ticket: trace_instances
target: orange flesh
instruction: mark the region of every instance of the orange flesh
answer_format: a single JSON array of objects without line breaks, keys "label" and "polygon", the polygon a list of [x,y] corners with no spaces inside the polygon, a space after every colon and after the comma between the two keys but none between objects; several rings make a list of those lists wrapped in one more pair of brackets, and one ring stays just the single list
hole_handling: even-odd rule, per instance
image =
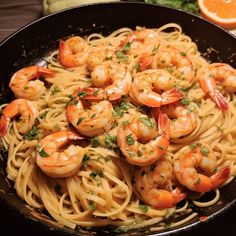
[{"label": "orange flesh", "polygon": [[236,18],[236,0],[204,0],[204,5],[210,12],[215,13],[218,17],[227,19],[232,18]]}]

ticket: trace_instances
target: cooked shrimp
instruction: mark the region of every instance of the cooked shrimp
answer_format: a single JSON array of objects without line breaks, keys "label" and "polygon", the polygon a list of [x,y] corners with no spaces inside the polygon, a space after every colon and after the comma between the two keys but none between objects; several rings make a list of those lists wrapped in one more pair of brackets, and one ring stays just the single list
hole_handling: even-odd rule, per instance
[{"label": "cooked shrimp", "polygon": [[[200,192],[207,192],[217,188],[225,182],[229,177],[230,171],[229,167],[222,168],[219,172],[215,172],[217,168],[216,157],[209,147],[205,146],[201,146],[197,144],[194,144],[190,146],[186,146],[179,151],[175,156],[174,165],[174,172],[177,179],[181,184],[185,186],[189,189],[193,191]],[[200,168],[205,173],[197,173]]]},{"label": "cooked shrimp", "polygon": [[87,64],[88,70],[92,72],[96,66],[103,64],[106,61],[111,59],[114,54],[115,51],[109,47],[102,47],[96,50],[91,50],[91,51],[88,56],[87,60]]},{"label": "cooked shrimp", "polygon": [[[151,107],[158,107],[175,102],[183,98],[184,96],[180,91],[175,88],[173,88],[175,84],[175,79],[168,71],[164,70],[147,70],[137,74],[136,75],[133,82],[131,86],[129,94],[133,101],[141,105],[145,105]],[[160,96],[161,91],[166,91],[161,94]]]},{"label": "cooked shrimp", "polygon": [[183,88],[187,88],[191,86],[194,81],[195,77],[195,74],[192,62],[191,61],[185,52],[172,47],[168,47],[164,48],[159,48],[156,54],[155,55],[151,55],[147,53],[145,53],[139,58],[141,70],[145,70],[149,68],[155,69],[160,68],[161,68],[170,70],[177,79],[176,85],[179,87]]},{"label": "cooked shrimp", "polygon": [[45,174],[52,177],[59,178],[71,176],[75,174],[81,166],[82,160],[84,156],[84,151],[82,147],[76,145],[71,145],[62,152],[59,152],[59,149],[62,148],[71,141],[85,139],[74,132],[66,130],[67,131],[61,131],[53,133],[40,140],[39,145],[37,148],[37,152],[36,163]]},{"label": "cooked shrimp", "polygon": [[[163,155],[164,155],[169,145],[169,122],[167,116],[164,114],[160,114],[158,121],[158,135],[157,135],[155,123],[149,118],[145,115],[135,115],[126,122],[122,122],[119,126],[117,139],[119,147],[126,159],[129,163],[134,165],[143,166],[149,165],[153,163],[159,159]],[[144,141],[146,143],[140,143]]]},{"label": "cooked shrimp", "polygon": [[75,127],[78,132],[86,136],[93,137],[108,131],[111,128],[112,124],[112,114],[113,110],[112,105],[110,102],[106,101],[101,101],[97,103],[91,105],[90,109],[85,110],[82,101],[78,98],[80,97],[73,97],[68,106],[67,107],[66,113],[67,117],[71,124]]},{"label": "cooked shrimp", "polygon": [[35,100],[39,99],[46,90],[46,89],[43,82],[37,79],[35,79],[41,76],[53,76],[54,74],[53,72],[46,68],[38,66],[30,66],[19,70],[15,72],[10,81],[10,82],[9,86],[14,93],[14,95],[18,98],[22,98],[30,100]]},{"label": "cooked shrimp", "polygon": [[158,46],[159,44],[159,35],[155,30],[151,29],[141,29],[131,32],[120,44],[118,50],[127,45],[129,45],[128,55],[129,54],[138,55],[144,51],[152,53]]},{"label": "cooked shrimp", "polygon": [[153,107],[152,112],[154,116],[156,120],[157,119],[160,112],[163,112],[168,115],[169,118],[171,119],[170,124],[170,138],[172,139],[176,139],[185,136],[189,134],[195,129],[197,121],[196,120],[196,113],[193,111],[190,112],[188,108],[185,106],[179,103],[173,103],[175,104],[171,104],[164,106],[160,108],[154,108]]},{"label": "cooked shrimp", "polygon": [[85,89],[86,95],[88,95],[83,98],[85,99],[103,99],[111,101],[121,98],[124,95],[128,95],[132,81],[132,78],[130,73],[127,67],[121,64],[113,62],[108,61],[104,63],[95,67],[95,68],[91,74],[91,77],[93,85],[98,88],[93,88]]},{"label": "cooked shrimp", "polygon": [[159,209],[164,208],[171,208],[186,197],[186,194],[181,191],[178,187],[173,190],[171,185],[173,177],[173,171],[171,163],[165,158],[161,158],[150,166],[143,167],[141,168],[137,168],[134,175],[134,186],[143,201],[152,206]]},{"label": "cooked shrimp", "polygon": [[21,133],[25,133],[31,129],[35,122],[35,118],[37,117],[38,113],[38,111],[34,103],[25,99],[15,99],[5,107],[2,113],[0,121],[0,137],[3,137],[7,132],[11,119],[12,119],[20,114],[20,118],[16,125],[17,125],[17,130]]},{"label": "cooked shrimp", "polygon": [[229,65],[228,64],[220,63],[214,63],[205,67],[198,71],[197,77],[204,92],[210,96],[212,100],[216,103],[218,107],[225,111],[228,109],[228,104],[219,90],[217,89],[216,82],[219,82],[222,87],[226,90],[233,93],[236,92],[236,70]]},{"label": "cooked shrimp", "polygon": [[66,67],[74,67],[79,66],[86,65],[89,52],[89,46],[86,41],[82,38],[78,36],[74,36],[66,40],[67,41],[60,40],[59,47],[59,59],[61,64]]}]

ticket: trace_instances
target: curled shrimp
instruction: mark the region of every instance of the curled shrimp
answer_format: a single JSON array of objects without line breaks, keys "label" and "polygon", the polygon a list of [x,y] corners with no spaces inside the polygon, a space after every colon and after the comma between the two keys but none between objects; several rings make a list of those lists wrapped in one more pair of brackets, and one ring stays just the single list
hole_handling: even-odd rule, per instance
[{"label": "curled shrimp", "polygon": [[61,64],[66,67],[74,67],[79,66],[86,65],[89,52],[89,46],[86,41],[82,38],[78,36],[74,36],[66,40],[67,41],[60,40],[59,47],[59,59]]},{"label": "curled shrimp", "polygon": [[[184,96],[177,88],[173,88],[175,83],[175,79],[168,71],[164,70],[147,70],[140,73],[136,74],[132,83],[129,94],[133,101],[138,104],[147,106],[152,107],[158,107],[175,102],[183,98]],[[161,91],[166,91],[161,94],[160,96]]]},{"label": "curled shrimp", "polygon": [[143,28],[132,32],[122,41],[121,42],[118,48],[118,50],[119,50],[126,45],[130,45],[129,46],[128,54],[137,55],[138,55],[144,51],[152,53],[155,48],[157,48],[159,44],[159,33],[152,29],[147,29]]},{"label": "curled shrimp", "polygon": [[3,137],[7,132],[11,119],[12,119],[20,114],[20,118],[16,125],[17,125],[17,130],[21,133],[25,133],[31,129],[35,122],[35,118],[37,117],[38,113],[38,111],[34,103],[25,99],[15,99],[5,107],[2,113],[0,121],[0,137]]},{"label": "curled shrimp", "polygon": [[236,92],[236,70],[229,65],[228,64],[220,63],[214,63],[205,67],[198,71],[197,77],[204,92],[210,96],[212,100],[216,103],[216,105],[224,111],[228,110],[228,104],[219,90],[217,89],[216,82],[220,82],[220,85],[226,90],[230,92]]},{"label": "curled shrimp", "polygon": [[46,68],[38,66],[30,66],[21,69],[16,72],[15,72],[10,81],[9,86],[17,98],[22,98],[30,100],[35,100],[39,99],[46,90],[46,89],[43,82],[35,78],[37,78],[41,76],[53,76],[54,74],[53,72]]},{"label": "curled shrimp", "polygon": [[84,154],[84,149],[79,146],[71,145],[61,152],[58,151],[71,141],[85,139],[76,133],[72,131],[67,130],[65,131],[61,131],[53,133],[47,136],[40,140],[39,145],[37,149],[37,153],[36,162],[40,169],[47,175],[51,177],[59,178],[71,176],[77,172],[81,165]]},{"label": "curled shrimp", "polygon": [[134,165],[143,166],[149,165],[153,163],[159,159],[163,155],[164,155],[169,145],[169,120],[165,114],[160,114],[158,121],[158,132],[156,131],[156,127],[155,123],[149,118],[145,115],[135,115],[128,120],[127,122],[123,122],[119,125],[118,132],[117,142],[119,147],[126,159],[129,163]]},{"label": "curled shrimp", "polygon": [[167,105],[160,107],[162,108],[154,108],[153,107],[152,112],[156,120],[157,120],[159,113],[162,112],[166,114],[171,119],[170,124],[170,138],[172,139],[176,139],[185,136],[189,134],[195,129],[197,122],[197,117],[195,112],[193,111],[189,111],[189,109],[185,106],[179,103],[174,103],[172,104]]},{"label": "curled shrimp", "polygon": [[195,77],[195,74],[192,62],[191,61],[185,52],[173,47],[168,47],[164,48],[159,48],[155,54],[156,55],[150,55],[150,53],[145,53],[141,55],[139,60],[140,64],[141,70],[145,70],[149,68],[155,69],[160,68],[167,69],[171,71],[172,71],[173,75],[177,78],[176,83],[177,86],[183,88],[187,88],[191,86],[194,81]]},{"label": "curled shrimp", "polygon": [[91,50],[91,51],[88,56],[87,60],[87,64],[88,70],[92,72],[96,66],[103,64],[106,61],[110,59],[114,56],[114,52],[116,52],[112,49],[107,47],[102,47],[100,48],[95,50]]},{"label": "curled shrimp", "polygon": [[135,170],[134,179],[134,186],[143,201],[152,206],[159,209],[167,208],[171,208],[186,197],[186,194],[182,192],[182,190],[178,187],[172,190],[172,189],[173,169],[171,164],[168,160],[164,158],[160,158],[160,159],[150,166],[141,167]]},{"label": "curled shrimp", "polygon": [[112,116],[113,108],[111,103],[107,101],[101,101],[97,103],[92,104],[89,109],[85,109],[83,104],[79,97],[77,96],[78,97],[73,97],[69,104],[68,104],[66,112],[66,115],[71,124],[75,127],[78,132],[86,136],[93,137],[108,131],[111,128],[112,124]]},{"label": "curled shrimp", "polygon": [[[209,147],[205,146],[201,146],[197,144],[194,144],[190,146],[186,146],[179,151],[175,154],[174,167],[174,172],[177,179],[181,184],[185,186],[189,189],[193,191],[200,192],[208,192],[219,187],[221,185],[229,178],[230,171],[229,167],[224,167],[219,171],[215,173],[217,166],[216,157]],[[199,169],[204,172],[199,173]]]},{"label": "curled shrimp", "polygon": [[120,98],[124,95],[128,95],[132,81],[132,77],[127,67],[121,64],[112,62],[112,63],[109,61],[95,67],[95,68],[91,74],[91,77],[93,85],[98,88],[89,88],[84,90],[86,94],[87,95],[83,98],[86,99],[103,99],[111,101],[116,100]]}]

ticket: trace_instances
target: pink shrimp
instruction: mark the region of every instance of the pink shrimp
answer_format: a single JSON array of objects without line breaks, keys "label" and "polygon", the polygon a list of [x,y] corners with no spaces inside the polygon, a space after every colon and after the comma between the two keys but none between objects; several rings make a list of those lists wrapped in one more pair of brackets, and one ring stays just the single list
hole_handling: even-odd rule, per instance
[{"label": "pink shrimp", "polygon": [[[223,167],[219,172],[214,173],[217,167],[216,157],[209,147],[205,146],[201,146],[197,144],[192,145],[183,147],[179,152],[175,154],[174,167],[174,172],[177,179],[181,184],[185,186],[189,189],[193,191],[200,192],[208,192],[221,186],[229,177],[230,171],[229,167]],[[206,174],[198,173],[198,172],[199,167]]]},{"label": "pink shrimp", "polygon": [[172,139],[176,139],[187,135],[191,133],[195,128],[197,123],[196,118],[196,113],[193,111],[190,112],[188,108],[183,105],[177,102],[178,103],[175,103],[163,106],[160,108],[154,108],[152,109],[152,113],[156,121],[158,119],[158,115],[163,112],[163,113],[167,114],[170,119],[171,119],[170,124],[170,138]]},{"label": "pink shrimp", "polygon": [[84,39],[78,36],[74,36],[66,40],[67,41],[60,40],[59,47],[59,59],[62,65],[66,67],[72,67],[81,66],[86,64],[89,53],[89,46]]},{"label": "pink shrimp", "polygon": [[160,159],[150,166],[146,166],[141,168],[136,168],[134,176],[134,186],[143,201],[157,209],[171,208],[186,197],[186,194],[178,187],[174,188],[173,191],[171,185],[173,177],[173,169],[171,164],[168,160],[164,158],[160,158]]},{"label": "pink shrimp", "polygon": [[143,53],[140,57],[139,59],[141,70],[162,68],[163,69],[167,69],[171,71],[172,71],[172,73],[176,78],[176,85],[179,87],[183,88],[187,88],[191,86],[195,79],[195,74],[192,62],[185,52],[173,47],[168,47],[162,48],[160,47],[155,54],[151,54],[147,52]]},{"label": "pink shrimp", "polygon": [[81,166],[84,155],[84,149],[77,145],[71,145],[63,151],[59,152],[59,150],[71,141],[84,139],[83,137],[72,131],[67,130],[65,131],[61,131],[53,133],[41,139],[37,148],[37,153],[36,162],[40,169],[47,175],[51,177],[59,178],[71,176],[75,174]]},{"label": "pink shrimp", "polygon": [[236,70],[229,65],[228,64],[220,63],[213,63],[199,70],[197,76],[200,82],[200,84],[204,92],[210,96],[211,98],[222,111],[226,111],[228,108],[228,104],[222,94],[217,88],[216,82],[220,82],[220,85],[227,91],[232,92],[236,92]]},{"label": "pink shrimp", "polygon": [[97,135],[102,134],[110,129],[112,125],[112,114],[113,110],[112,105],[109,101],[100,101],[97,103],[93,103],[90,107],[89,109],[85,109],[85,108],[79,96],[74,96],[70,102],[67,107],[66,114],[67,117],[71,124],[75,127],[78,132],[84,135],[89,137],[93,137]]},{"label": "pink shrimp", "polygon": [[85,92],[86,96],[84,96],[84,99],[97,100],[103,100],[103,99],[111,101],[116,100],[120,98],[124,95],[128,95],[131,86],[132,80],[131,74],[130,73],[127,67],[121,64],[113,62],[108,61],[96,66],[91,74],[92,83],[97,88],[89,88],[82,90]]},{"label": "pink shrimp", "polygon": [[53,72],[46,68],[38,66],[31,66],[20,69],[16,72],[15,72],[10,81],[10,82],[9,86],[17,98],[22,98],[30,100],[35,100],[39,99],[46,90],[46,89],[43,82],[37,79],[38,77],[43,76],[53,76],[54,74]]},{"label": "pink shrimp", "polygon": [[[147,106],[152,107],[158,107],[178,101],[184,97],[184,96],[178,89],[174,88],[174,83],[175,79],[173,77],[168,71],[164,70],[147,70],[140,73],[136,74],[132,83],[129,94],[133,101],[138,104]],[[164,90],[164,92],[160,96],[159,92]]]},{"label": "pink shrimp", "polygon": [[17,123],[17,128],[20,133],[25,133],[31,129],[35,122],[35,118],[37,117],[38,113],[38,111],[34,103],[25,99],[15,99],[5,107],[2,113],[0,121],[0,137],[3,137],[7,132],[11,119],[12,119],[18,115],[20,115],[20,119]]},{"label": "pink shrimp", "polygon": [[[126,122],[129,124],[124,124],[124,122],[119,126],[117,139],[119,147],[126,159],[129,163],[134,165],[143,166],[149,165],[153,163],[159,159],[163,155],[164,155],[169,145],[169,122],[167,116],[164,114],[160,114],[158,122],[158,132],[155,133],[156,128],[155,124],[151,119],[144,115],[135,115]],[[145,143],[140,143],[140,141],[145,141]]]}]

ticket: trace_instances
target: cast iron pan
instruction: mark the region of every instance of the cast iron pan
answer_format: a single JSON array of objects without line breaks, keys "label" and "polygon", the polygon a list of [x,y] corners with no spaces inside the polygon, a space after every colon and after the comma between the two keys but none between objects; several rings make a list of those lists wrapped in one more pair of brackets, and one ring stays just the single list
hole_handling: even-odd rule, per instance
[{"label": "cast iron pan", "polygon": [[[43,57],[58,47],[58,40],[74,34],[84,36],[91,33],[97,32],[106,35],[115,30],[121,27],[129,27],[133,28],[136,26],[159,27],[166,23],[175,22],[181,25],[185,34],[189,35],[198,45],[200,51],[212,62],[223,61],[230,64],[236,68],[236,60],[235,49],[236,39],[230,34],[218,27],[202,19],[190,14],[180,11],[155,5],[151,5],[140,3],[121,3],[97,4],[74,8],[47,16],[28,25],[12,35],[0,44],[0,83],[2,91],[1,103],[9,101],[14,97],[8,87],[11,76],[15,71],[25,66],[37,63],[44,64]],[[25,205],[23,201],[16,195],[13,185],[9,187],[5,180],[4,176],[6,176],[5,170],[6,162],[0,161],[0,164],[3,171],[0,172],[0,189],[4,189],[7,194],[0,193],[1,203],[5,205],[22,216],[25,220],[30,222],[34,221],[38,225],[50,231],[55,232],[59,235],[86,235],[90,234],[101,235],[108,235],[115,234],[109,228],[97,229],[77,229],[74,231],[67,228],[60,228],[49,223],[45,220],[38,220]],[[195,209],[199,214],[199,216],[209,216],[205,223],[225,212],[235,204],[236,192],[236,182],[234,181],[221,190],[221,204],[217,204],[209,208]],[[131,233],[138,236],[151,235],[164,235],[177,234],[192,230],[201,224],[197,216],[192,221],[185,225],[159,233],[152,233],[149,228],[141,230],[132,231],[128,233],[120,233],[120,235],[127,235]],[[3,151],[1,154],[6,157]]]}]

